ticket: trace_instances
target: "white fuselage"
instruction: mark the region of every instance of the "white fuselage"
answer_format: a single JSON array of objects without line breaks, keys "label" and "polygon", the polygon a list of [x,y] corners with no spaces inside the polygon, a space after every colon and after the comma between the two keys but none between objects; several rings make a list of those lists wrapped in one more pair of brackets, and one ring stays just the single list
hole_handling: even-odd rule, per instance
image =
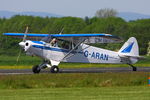
[{"label": "white fuselage", "polygon": [[70,50],[64,49],[57,47],[51,46],[49,43],[39,42],[28,41],[30,45],[28,46],[30,47],[26,47],[27,49],[26,51],[32,55],[35,55],[47,60],[51,61],[52,60],[60,62],[70,62],[87,63],[111,63],[118,64],[122,63],[120,58],[118,52],[116,52],[108,50],[95,47],[84,44],[80,44],[77,49],[76,49],[73,51],[68,55],[68,54]]}]

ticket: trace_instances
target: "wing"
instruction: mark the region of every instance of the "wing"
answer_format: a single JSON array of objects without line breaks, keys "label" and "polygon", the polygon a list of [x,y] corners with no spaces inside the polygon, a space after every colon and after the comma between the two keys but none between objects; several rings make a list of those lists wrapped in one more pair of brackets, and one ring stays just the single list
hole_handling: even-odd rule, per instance
[{"label": "wing", "polygon": [[54,37],[58,37],[59,39],[63,39],[74,42],[74,43],[78,43],[78,42],[83,40],[84,39],[85,39],[84,43],[89,43],[87,44],[94,43],[113,43],[122,42],[122,39],[116,36],[108,34],[64,34],[60,35],[56,34],[58,35],[53,35]]},{"label": "wing", "polygon": [[[70,41],[74,43],[77,43],[81,41],[85,40],[84,43],[89,43],[87,44],[94,43],[116,43],[124,41],[120,38],[116,36],[109,34],[37,34],[31,33],[26,35],[28,36],[26,37],[33,38],[40,38],[47,37],[56,38],[64,40]],[[24,33],[3,33],[3,35],[9,36],[18,37],[22,38],[24,35]]]},{"label": "wing", "polygon": [[[47,37],[49,35],[47,34],[41,34],[35,33],[37,34],[33,33],[28,33],[30,34],[26,34],[27,38],[27,39],[36,40],[40,40],[44,37]],[[3,35],[8,36],[14,37],[17,38],[23,38],[25,34],[26,33],[3,33]]]}]

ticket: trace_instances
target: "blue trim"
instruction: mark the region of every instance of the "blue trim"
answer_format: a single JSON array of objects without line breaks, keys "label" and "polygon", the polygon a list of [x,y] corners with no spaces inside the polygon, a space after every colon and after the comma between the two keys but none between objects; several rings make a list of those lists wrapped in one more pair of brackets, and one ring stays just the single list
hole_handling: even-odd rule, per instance
[{"label": "blue trim", "polygon": [[[121,39],[118,37],[113,35],[107,34],[102,34],[104,33],[100,34],[35,34],[29,33],[31,34],[25,34],[30,37],[30,36],[33,37],[45,37],[51,35],[53,37],[88,37],[97,36],[104,37],[102,36],[106,37],[104,36],[108,37],[112,37],[114,38]],[[10,36],[24,36],[24,33],[3,33],[3,35]]]},{"label": "blue trim", "polygon": [[132,49],[134,42],[130,44],[125,48],[125,49],[120,52],[124,53],[129,53]]},{"label": "blue trim", "polygon": [[[26,34],[26,36],[28,36],[31,37],[29,36],[34,37],[44,37],[50,35],[48,34],[34,34],[30,33],[32,34]],[[24,33],[3,33],[3,35],[10,36],[24,36]]]},{"label": "blue trim", "polygon": [[34,43],[41,44],[45,44],[43,42],[39,41],[31,41]]},{"label": "blue trim", "polygon": [[[55,48],[44,46],[36,45],[32,45],[33,47],[47,50],[56,51],[60,52],[64,52],[68,53],[70,50],[61,49],[59,48]],[[74,53],[78,53],[75,51],[71,52]],[[82,52],[77,52],[80,53],[84,53]]]}]

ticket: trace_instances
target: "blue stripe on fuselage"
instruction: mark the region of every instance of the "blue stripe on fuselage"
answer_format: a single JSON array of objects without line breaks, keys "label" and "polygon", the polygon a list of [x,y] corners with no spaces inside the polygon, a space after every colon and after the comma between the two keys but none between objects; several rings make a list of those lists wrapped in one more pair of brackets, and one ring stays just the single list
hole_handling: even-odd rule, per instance
[{"label": "blue stripe on fuselage", "polygon": [[[59,48],[55,48],[44,46],[36,45],[32,45],[33,47],[38,48],[44,49],[47,50],[56,51],[60,52],[64,52],[68,53],[70,50],[61,49]],[[71,53],[84,53],[82,52],[78,52],[74,51]]]},{"label": "blue stripe on fuselage", "polygon": [[36,45],[32,45],[33,47],[42,49],[55,51],[62,52],[69,52],[69,50],[66,50],[57,48],[53,48],[45,46]]},{"label": "blue stripe on fuselage", "polygon": [[39,41],[31,41],[34,43],[41,44],[45,44],[43,42]]}]

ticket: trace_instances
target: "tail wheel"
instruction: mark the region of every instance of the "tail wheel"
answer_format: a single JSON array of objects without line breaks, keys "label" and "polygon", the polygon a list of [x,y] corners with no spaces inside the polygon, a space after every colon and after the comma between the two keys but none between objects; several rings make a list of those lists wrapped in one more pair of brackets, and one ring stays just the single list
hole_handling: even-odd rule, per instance
[{"label": "tail wheel", "polygon": [[34,73],[39,73],[41,69],[40,69],[38,65],[36,65],[32,67],[33,74]]},{"label": "tail wheel", "polygon": [[55,66],[55,65],[51,67],[50,72],[53,73],[58,73],[59,71],[59,70],[58,66]]},{"label": "tail wheel", "polygon": [[133,71],[137,71],[137,68],[136,67],[132,67],[133,69]]},{"label": "tail wheel", "polygon": [[133,71],[137,71],[137,67],[136,67],[131,64],[127,64],[131,66]]}]

